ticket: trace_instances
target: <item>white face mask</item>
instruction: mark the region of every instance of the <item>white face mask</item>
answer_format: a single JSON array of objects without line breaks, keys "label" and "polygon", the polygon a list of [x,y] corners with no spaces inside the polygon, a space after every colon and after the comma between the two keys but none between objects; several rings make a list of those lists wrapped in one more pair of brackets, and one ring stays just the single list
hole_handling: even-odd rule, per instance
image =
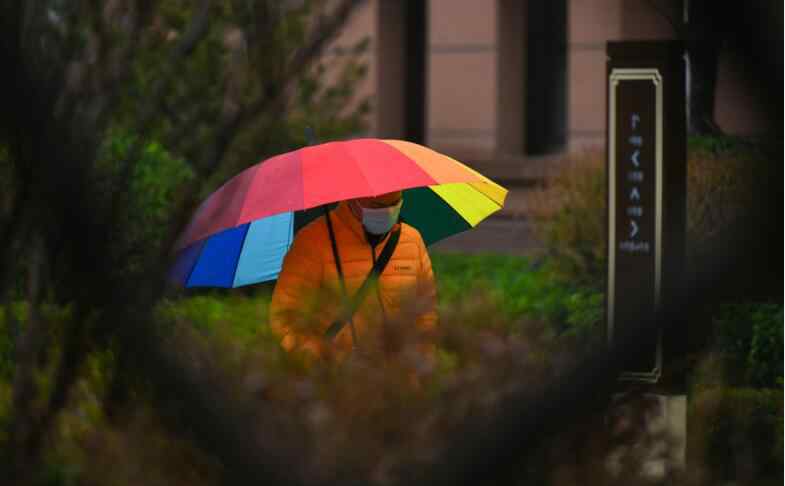
[{"label": "white face mask", "polygon": [[366,208],[360,207],[362,214],[362,222],[365,228],[369,233],[379,235],[383,234],[389,231],[396,222],[397,222],[402,205],[402,199],[395,206],[380,208]]}]

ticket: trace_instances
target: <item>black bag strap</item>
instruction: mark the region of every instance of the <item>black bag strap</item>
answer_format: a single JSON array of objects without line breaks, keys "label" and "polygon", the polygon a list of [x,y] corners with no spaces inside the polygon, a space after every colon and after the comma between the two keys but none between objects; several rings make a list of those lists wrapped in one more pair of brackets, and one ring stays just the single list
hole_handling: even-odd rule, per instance
[{"label": "black bag strap", "polygon": [[323,207],[324,209],[325,217],[331,243],[332,250],[341,287],[344,297],[347,297],[344,279],[339,252],[330,216],[330,211],[328,206],[326,203]]},{"label": "black bag strap", "polygon": [[[345,284],[345,280],[343,275],[340,256],[331,220],[329,206],[330,205],[326,204],[322,207],[324,208],[325,217],[331,243],[331,246],[341,288],[342,298],[344,302],[348,299],[348,295]],[[352,335],[352,341],[354,346],[357,346],[357,337],[355,329],[350,316],[350,327]]]},{"label": "black bag strap", "polygon": [[[393,231],[378,258],[375,262],[371,270],[359,289],[349,301],[342,313],[340,318],[331,324],[329,328],[326,330],[325,335],[328,339],[334,338],[352,318],[357,309],[364,299],[373,281],[379,277],[386,267],[399,241],[401,231],[400,226]],[[356,338],[353,334],[353,338],[356,344]],[[354,333],[354,329],[352,325],[352,332]]]}]

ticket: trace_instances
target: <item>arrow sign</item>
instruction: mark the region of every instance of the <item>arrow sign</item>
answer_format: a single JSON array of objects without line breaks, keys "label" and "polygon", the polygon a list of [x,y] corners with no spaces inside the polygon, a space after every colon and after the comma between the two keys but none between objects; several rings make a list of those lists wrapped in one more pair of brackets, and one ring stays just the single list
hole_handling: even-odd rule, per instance
[{"label": "arrow sign", "polygon": [[639,161],[640,150],[636,149],[631,156],[631,161],[635,167],[639,167],[640,162]]},{"label": "arrow sign", "polygon": [[640,194],[637,187],[633,187],[631,192],[630,195],[630,200],[640,200]]},{"label": "arrow sign", "polygon": [[639,230],[637,223],[633,220],[630,220],[631,227],[630,238],[633,238],[638,234]]}]

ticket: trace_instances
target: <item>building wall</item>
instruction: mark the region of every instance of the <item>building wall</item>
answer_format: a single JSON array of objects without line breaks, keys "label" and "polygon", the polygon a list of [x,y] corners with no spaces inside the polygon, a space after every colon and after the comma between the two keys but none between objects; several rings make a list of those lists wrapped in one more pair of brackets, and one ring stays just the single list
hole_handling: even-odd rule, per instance
[{"label": "building wall", "polygon": [[[525,123],[525,30],[526,6],[530,0],[427,0],[426,117],[425,143],[436,149],[469,161],[523,160]],[[606,41],[671,39],[674,31],[665,17],[653,9],[647,0],[570,0],[568,4],[567,109],[568,151],[588,146],[603,147],[606,133]],[[403,0],[369,0],[355,14],[335,45],[348,45],[368,35],[372,43],[365,59],[369,66],[368,77],[358,89],[357,99],[370,96],[374,111],[369,121],[371,136],[402,138],[406,99],[402,86],[406,63],[403,46],[405,32],[402,13]],[[727,54],[721,60],[717,91],[716,118],[720,127],[730,133],[744,135],[759,133],[763,128],[759,110],[750,103],[752,98],[732,69]],[[677,19],[682,12],[671,12]]]},{"label": "building wall", "polygon": [[726,52],[720,55],[717,84],[715,90],[715,121],[722,130],[728,133],[743,136],[759,136],[766,130],[764,114],[766,108],[755,104],[760,103],[760,99],[755,98],[743,79],[743,75],[738,70],[739,63],[733,63],[734,54]]},{"label": "building wall", "polygon": [[428,42],[429,55],[427,65],[427,143],[435,149],[451,153],[460,153],[462,157],[486,159],[494,156],[496,148],[497,80],[496,3],[492,1],[458,0],[430,0],[428,12],[429,37]]},{"label": "building wall", "polygon": [[603,145],[605,141],[607,96],[606,89],[606,41],[622,39],[622,0],[570,0],[568,7],[568,133],[569,148],[574,149],[582,147]]}]

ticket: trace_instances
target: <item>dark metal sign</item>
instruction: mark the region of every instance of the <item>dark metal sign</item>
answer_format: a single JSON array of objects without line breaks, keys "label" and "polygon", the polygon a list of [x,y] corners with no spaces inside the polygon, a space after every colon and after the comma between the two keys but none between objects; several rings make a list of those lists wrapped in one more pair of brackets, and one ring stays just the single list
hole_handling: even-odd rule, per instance
[{"label": "dark metal sign", "polygon": [[[619,326],[633,325],[643,316],[653,316],[676,285],[675,275],[681,268],[684,236],[685,166],[685,132],[679,118],[684,119],[683,74],[679,77],[678,60],[673,58],[678,51],[672,43],[609,43],[608,90],[608,244],[607,333],[610,344]],[[663,360],[662,332],[651,337],[647,347],[621,376],[622,380],[655,383],[661,377]],[[682,87],[668,89],[668,84],[678,84]]]}]

